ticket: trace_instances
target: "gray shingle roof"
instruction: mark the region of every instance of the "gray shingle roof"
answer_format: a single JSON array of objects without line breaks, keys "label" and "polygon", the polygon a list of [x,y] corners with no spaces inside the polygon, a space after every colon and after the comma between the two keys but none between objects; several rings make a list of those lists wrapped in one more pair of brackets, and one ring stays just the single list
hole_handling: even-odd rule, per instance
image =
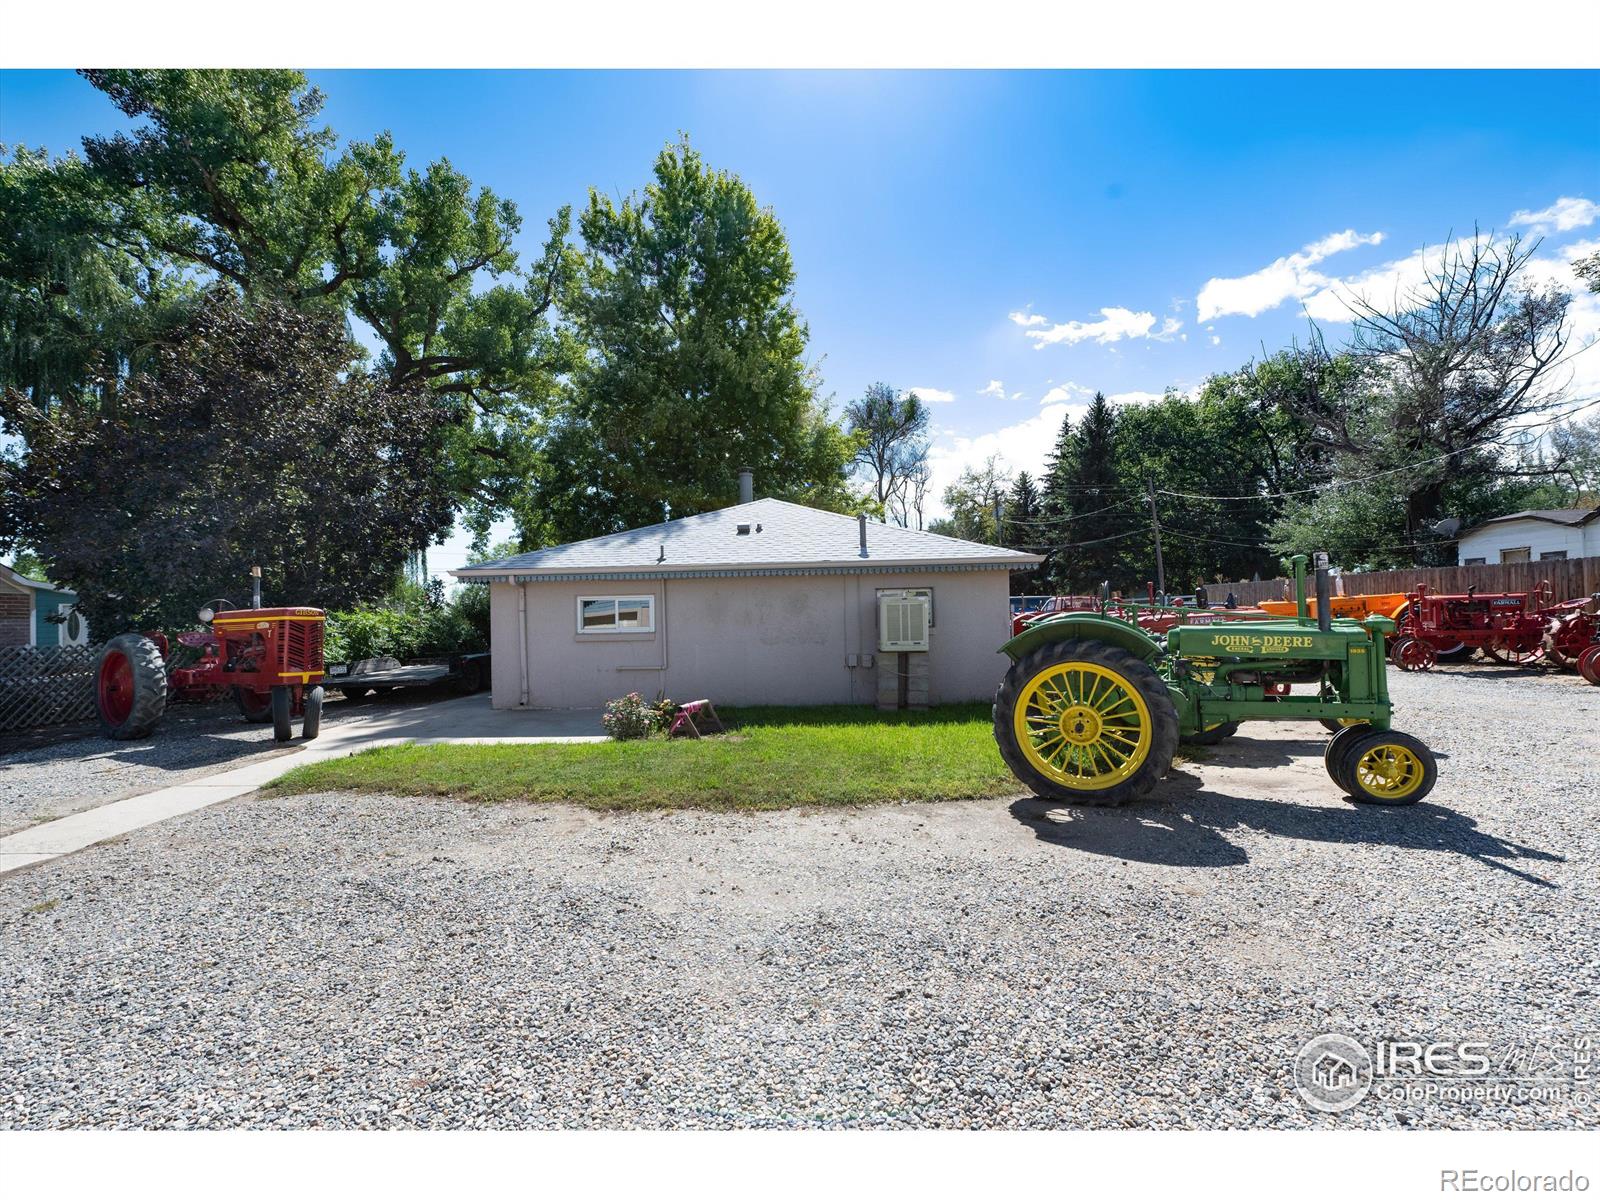
[{"label": "gray shingle roof", "polygon": [[[916,530],[867,522],[867,556],[860,555],[858,518],[773,499],[760,500],[619,533],[543,549],[509,558],[476,563],[450,573],[460,578],[580,574],[592,572],[642,571],[669,574],[717,568],[736,570],[836,567],[879,569],[900,565],[989,566],[1021,569],[1041,560],[1039,556]],[[750,527],[747,534],[738,534],[740,524]]]},{"label": "gray shingle roof", "polygon": [[1479,527],[1499,522],[1523,519],[1534,519],[1569,526],[1575,526],[1584,524],[1600,515],[1600,509],[1553,509],[1551,510],[1525,510],[1503,516],[1486,519]]}]

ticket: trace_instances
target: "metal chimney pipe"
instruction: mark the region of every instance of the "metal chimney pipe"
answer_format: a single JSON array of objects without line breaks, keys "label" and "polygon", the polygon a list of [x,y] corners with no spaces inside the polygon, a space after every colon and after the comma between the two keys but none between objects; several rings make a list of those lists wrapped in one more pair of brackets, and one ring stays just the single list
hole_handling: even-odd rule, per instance
[{"label": "metal chimney pipe", "polygon": [[860,549],[860,557],[868,557],[867,540],[867,515],[863,512],[858,514],[859,543]]},{"label": "metal chimney pipe", "polygon": [[753,502],[753,473],[750,467],[741,467],[738,474],[739,482],[739,501],[742,504]]}]

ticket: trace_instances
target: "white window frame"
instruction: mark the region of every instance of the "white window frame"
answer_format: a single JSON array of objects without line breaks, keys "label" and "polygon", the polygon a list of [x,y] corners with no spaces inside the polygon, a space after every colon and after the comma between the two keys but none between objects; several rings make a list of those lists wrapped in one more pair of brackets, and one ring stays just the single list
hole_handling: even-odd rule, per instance
[{"label": "white window frame", "polygon": [[1538,561],[1564,561],[1568,559],[1568,551],[1565,549],[1539,551]]},{"label": "white window frame", "polygon": [[[1504,547],[1499,551],[1500,564],[1518,562],[1530,562],[1534,560],[1531,551],[1531,544],[1522,546]],[[1509,559],[1505,556],[1509,553],[1514,554],[1521,553],[1524,557],[1516,559]]]},{"label": "white window frame", "polygon": [[[602,637],[644,635],[653,635],[656,630],[656,597],[652,594],[602,594],[598,595],[581,595],[575,598],[575,628],[579,637]],[[619,605],[629,603],[642,604],[648,613],[648,625],[620,628],[614,626],[603,628],[585,628],[583,622],[584,604],[608,600]]]}]

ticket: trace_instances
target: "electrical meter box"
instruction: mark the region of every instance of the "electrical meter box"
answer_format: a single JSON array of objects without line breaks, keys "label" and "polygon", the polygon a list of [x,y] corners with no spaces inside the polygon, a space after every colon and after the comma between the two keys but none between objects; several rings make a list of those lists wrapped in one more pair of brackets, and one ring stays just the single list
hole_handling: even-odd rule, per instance
[{"label": "electrical meter box", "polygon": [[878,594],[878,652],[928,651],[929,647],[929,632],[932,600],[925,594],[885,590]]}]

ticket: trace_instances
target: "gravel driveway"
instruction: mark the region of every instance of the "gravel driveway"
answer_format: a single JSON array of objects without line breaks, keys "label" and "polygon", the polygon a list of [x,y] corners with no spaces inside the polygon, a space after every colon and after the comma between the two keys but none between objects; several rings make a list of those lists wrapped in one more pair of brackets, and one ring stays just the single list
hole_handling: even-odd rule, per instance
[{"label": "gravel driveway", "polygon": [[[0,835],[96,806],[298,750],[305,744],[298,739],[276,744],[270,724],[247,724],[231,701],[215,704],[170,706],[151,738],[119,742],[95,735],[67,734],[41,745],[35,743],[49,731],[27,738],[0,738]],[[409,702],[390,700],[352,704],[331,696],[324,707],[323,728],[451,696],[447,689],[413,689]]]},{"label": "gravel driveway", "polygon": [[1340,1117],[1303,1108],[1289,1078],[1293,1055],[1312,1034],[1485,1041],[1508,1051],[1547,1052],[1577,1031],[1600,1032],[1600,689],[1482,670],[1394,678],[1400,725],[1449,755],[1432,798],[1413,809],[1358,808],[1336,798],[1305,727],[1264,727],[1178,769],[1151,799],[1122,811],[1043,810],[1029,800],[765,814],[597,814],[565,807],[329,795],[232,801],[0,879],[0,1126],[534,1127],[539,1126],[1596,1126],[1595,1100],[1391,1103],[1372,1096]]}]

